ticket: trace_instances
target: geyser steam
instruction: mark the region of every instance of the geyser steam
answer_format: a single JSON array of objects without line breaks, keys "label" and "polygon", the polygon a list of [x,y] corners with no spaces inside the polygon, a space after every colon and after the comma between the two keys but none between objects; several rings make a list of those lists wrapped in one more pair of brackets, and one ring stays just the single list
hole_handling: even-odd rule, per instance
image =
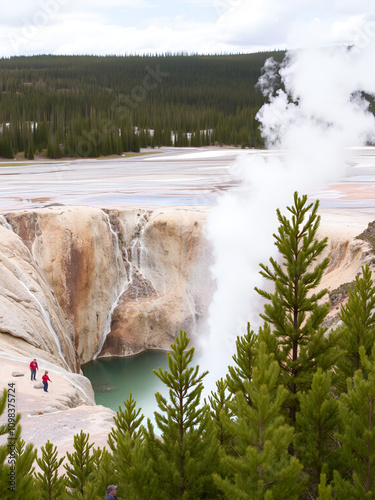
[{"label": "geyser steam", "polygon": [[[203,337],[199,362],[202,368],[210,372],[206,384],[206,390],[214,390],[216,380],[226,375],[234,353],[236,337],[246,332],[246,324],[249,320],[255,331],[260,323],[259,315],[262,305],[253,287],[266,287],[259,274],[259,262],[267,263],[270,256],[276,254],[272,236],[277,228],[276,207],[282,210],[293,201],[293,192],[297,190],[301,194],[310,194],[343,177],[352,152],[349,147],[362,146],[374,141],[375,121],[364,93],[373,95],[375,91],[375,74],[372,68],[374,49],[373,43],[361,50],[334,48],[299,50],[288,54],[280,66],[272,60],[267,61],[258,85],[270,100],[257,114],[269,152],[242,154],[232,167],[233,175],[241,180],[241,190],[224,194],[208,218],[207,231],[213,245],[215,262],[212,268],[212,275],[217,287],[209,309],[208,332]],[[278,80],[284,89],[275,91],[273,83]]]}]

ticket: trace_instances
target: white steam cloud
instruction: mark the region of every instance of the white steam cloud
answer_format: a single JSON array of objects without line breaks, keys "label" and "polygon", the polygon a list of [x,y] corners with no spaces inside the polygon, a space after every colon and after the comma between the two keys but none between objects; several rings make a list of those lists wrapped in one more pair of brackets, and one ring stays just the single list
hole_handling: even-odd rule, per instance
[{"label": "white steam cloud", "polygon": [[[215,387],[215,381],[224,376],[235,352],[235,337],[246,332],[247,321],[255,331],[260,324],[259,314],[263,307],[253,287],[266,287],[259,274],[259,262],[267,263],[271,255],[276,256],[272,234],[277,230],[276,208],[284,209],[293,203],[293,193],[309,194],[343,177],[351,154],[350,147],[364,145],[375,140],[375,121],[364,94],[374,95],[375,89],[375,73],[372,67],[375,53],[373,40],[369,39],[366,47],[309,49],[290,52],[280,66],[272,60],[266,63],[259,85],[270,101],[257,114],[269,151],[257,154],[253,152],[241,155],[232,167],[233,175],[241,180],[241,188],[237,191],[225,193],[209,217],[207,225],[208,236],[213,245],[215,262],[211,270],[216,288],[209,311],[208,331],[202,338],[200,366],[210,372],[205,387],[212,391]],[[283,90],[274,91],[274,83],[281,80]]]}]

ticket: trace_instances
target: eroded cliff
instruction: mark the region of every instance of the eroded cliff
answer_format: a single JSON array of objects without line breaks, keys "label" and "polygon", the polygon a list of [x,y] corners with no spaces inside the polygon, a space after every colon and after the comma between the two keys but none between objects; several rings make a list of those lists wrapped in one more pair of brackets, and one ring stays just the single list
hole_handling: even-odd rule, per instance
[{"label": "eroded cliff", "polygon": [[[168,348],[181,327],[189,330],[207,310],[210,294],[208,263],[209,252],[202,233],[207,212],[203,209],[170,209],[148,210],[136,209],[103,211],[99,209],[83,207],[52,207],[45,209],[14,212],[3,214],[11,228],[2,228],[3,232],[9,233],[9,240],[16,238],[23,253],[16,259],[23,261],[27,258],[38,272],[41,280],[46,284],[46,295],[54,298],[54,309],[50,305],[47,315],[51,322],[64,321],[65,336],[75,343],[69,347],[70,357],[77,353],[82,364],[96,356],[131,355],[150,348]],[[30,294],[28,281],[23,279],[20,285],[24,294]],[[8,330],[11,335],[17,336],[18,326],[14,325]],[[27,339],[35,341],[35,336],[29,335]]]}]

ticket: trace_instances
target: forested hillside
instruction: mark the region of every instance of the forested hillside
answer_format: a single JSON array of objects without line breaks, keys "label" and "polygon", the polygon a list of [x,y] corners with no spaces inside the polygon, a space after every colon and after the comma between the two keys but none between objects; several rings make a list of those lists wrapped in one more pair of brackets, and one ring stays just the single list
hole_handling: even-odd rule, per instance
[{"label": "forested hillside", "polygon": [[255,116],[264,101],[263,96],[255,87],[265,60],[271,56],[281,62],[284,52],[274,52],[243,55],[203,56],[185,56],[181,55],[108,57],[82,56],[50,56],[16,57],[0,60],[0,156],[11,158],[19,152],[25,152],[26,157],[32,159],[35,153],[46,151],[48,157],[56,158],[67,156],[95,157],[101,155],[120,154],[125,151],[138,151],[141,146],[197,146],[213,144],[258,147],[263,146]]}]

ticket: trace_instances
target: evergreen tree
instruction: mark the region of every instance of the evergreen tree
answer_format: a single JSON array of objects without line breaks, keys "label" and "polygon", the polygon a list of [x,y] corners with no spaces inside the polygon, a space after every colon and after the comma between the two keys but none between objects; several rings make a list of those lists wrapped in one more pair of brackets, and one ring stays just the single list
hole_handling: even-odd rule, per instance
[{"label": "evergreen tree", "polygon": [[40,492],[38,497],[42,500],[65,500],[66,490],[65,478],[59,475],[59,468],[64,460],[64,458],[57,459],[57,447],[52,445],[49,440],[41,449],[42,454],[41,458],[37,458],[36,461],[42,472],[38,472],[36,475],[36,487]]},{"label": "evergreen tree", "polygon": [[353,498],[373,499],[375,495],[375,344],[370,356],[366,355],[365,346],[360,346],[360,356],[363,369],[355,372],[353,379],[347,378],[347,393],[342,394],[339,401],[339,408],[343,429],[338,436],[341,445],[342,461],[346,466],[346,470],[334,473],[334,492],[338,498]]},{"label": "evergreen tree", "polygon": [[208,405],[200,406],[200,400],[203,387],[202,381],[207,372],[199,375],[199,367],[190,366],[193,360],[194,348],[186,350],[190,342],[185,332],[181,330],[180,335],[172,346],[172,353],[168,353],[168,363],[169,371],[164,371],[160,368],[153,371],[169,390],[169,401],[159,393],[155,395],[160,412],[155,412],[155,417],[161,440],[156,437],[150,419],[145,432],[147,451],[150,456],[153,478],[157,487],[154,498],[166,500],[174,498],[188,499],[199,498],[210,498],[206,495],[212,494],[211,498],[215,498],[216,492],[213,486],[211,474],[215,467],[218,445],[215,434],[214,426],[211,421]]},{"label": "evergreen tree", "polygon": [[[32,444],[25,445],[25,443],[21,437],[21,426],[19,423],[22,415],[14,413],[14,417],[8,417],[7,422],[0,425],[0,435],[8,435],[7,443],[0,446],[0,498],[3,500],[23,500],[27,491],[29,500],[36,500],[38,497],[34,487],[33,472],[34,471],[33,464],[37,453]],[[8,392],[5,388],[0,398],[0,417],[3,415],[6,407],[12,400],[12,392],[8,397]],[[13,388],[11,383],[9,388]]]},{"label": "evergreen tree", "polygon": [[93,450],[93,455],[94,459],[93,463],[95,472],[95,474],[93,481],[92,480],[93,486],[97,488],[98,492],[105,491],[105,488],[110,484],[117,484],[118,479],[118,475],[116,471],[113,457],[111,453],[104,447],[103,449],[99,448]]},{"label": "evergreen tree", "polygon": [[112,428],[108,438],[108,443],[112,451],[115,452],[117,447],[117,443],[120,437],[128,433],[132,439],[134,439],[141,436],[140,426],[144,417],[141,413],[141,409],[136,409],[136,402],[133,398],[131,392],[129,398],[124,403],[124,410],[122,410],[120,406],[114,418],[115,427]]},{"label": "evergreen tree", "polygon": [[15,471],[16,483],[15,490],[9,498],[16,500],[23,500],[26,492],[29,500],[36,500],[38,497],[34,484],[34,475],[33,477],[34,469],[33,464],[37,455],[37,451],[32,444],[25,444],[25,442],[20,436],[16,442],[16,454]]},{"label": "evergreen tree", "polygon": [[327,485],[327,481],[326,474],[322,473],[320,481],[318,488],[318,495],[317,499],[320,500],[333,500],[332,486],[331,485]]},{"label": "evergreen tree", "polygon": [[[247,325],[247,333],[244,335],[237,338],[236,343],[236,354],[232,357],[235,362],[235,366],[229,366],[228,370],[227,381],[228,388],[233,395],[240,391],[247,396],[244,386],[244,382],[252,379],[252,371],[254,363],[254,359],[256,354],[257,341],[257,337],[251,329],[249,322]],[[251,405],[250,401],[247,402]]]},{"label": "evergreen tree", "polygon": [[[223,455],[222,461],[224,467],[231,475],[224,477],[214,474],[215,482],[228,498],[235,498],[239,500],[255,499],[296,499],[303,490],[303,485],[300,479],[302,466],[296,457],[289,455],[288,448],[293,438],[293,428],[286,424],[282,412],[282,406],[288,395],[288,391],[278,384],[280,369],[272,354],[267,354],[265,345],[261,342],[253,371],[252,381],[244,380],[244,388],[248,395],[247,399],[243,392],[238,392],[231,406],[236,418],[230,419],[224,417],[223,423],[235,439],[236,456]],[[252,404],[248,405],[248,399]]]},{"label": "evergreen tree", "polygon": [[[338,344],[340,352],[338,359],[337,365],[339,369],[339,380],[344,381],[349,377],[353,377],[355,371],[361,368],[359,349],[363,346],[367,355],[369,355],[374,344],[375,340],[375,289],[370,268],[368,264],[362,268],[362,276],[357,276],[355,282],[354,288],[349,290],[349,296],[347,304],[341,307],[339,315],[343,323],[343,327],[338,330]],[[345,390],[345,386],[339,385],[340,389]]]},{"label": "evergreen tree", "polygon": [[3,135],[3,139],[1,145],[1,156],[8,159],[13,159],[14,157],[14,152],[9,134],[7,133]]},{"label": "evergreen tree", "polygon": [[53,145],[51,141],[49,141],[47,147],[47,157],[53,159],[55,158],[55,154]]},{"label": "evergreen tree", "polygon": [[27,154],[27,159],[32,160],[34,160],[34,145],[32,140],[31,138]]},{"label": "evergreen tree", "polygon": [[221,446],[225,445],[229,441],[231,437],[229,433],[224,427],[222,421],[222,413],[226,414],[229,419],[233,415],[228,405],[231,399],[231,395],[227,391],[227,381],[221,379],[216,382],[217,391],[212,393],[208,397],[211,409],[210,413],[213,420],[217,427],[217,437]]},{"label": "evergreen tree", "polygon": [[89,481],[84,485],[82,493],[78,491],[74,493],[74,500],[101,500],[103,499],[103,495],[98,489],[91,481]]},{"label": "evergreen tree", "polygon": [[67,452],[67,456],[68,464],[63,464],[66,471],[67,479],[67,485],[70,490],[72,498],[78,498],[79,494],[83,495],[83,489],[86,484],[93,479],[94,469],[94,457],[92,451],[93,444],[89,444],[89,435],[84,433],[81,429],[80,433],[75,435],[73,446],[75,451],[72,453]]},{"label": "evergreen tree", "polygon": [[150,483],[149,467],[145,453],[144,441],[141,427],[141,423],[144,417],[140,414],[141,410],[136,408],[136,402],[130,392],[130,398],[124,402],[124,411],[120,407],[114,419],[116,425],[112,429],[108,437],[108,443],[113,453],[113,457],[116,473],[116,479],[107,482],[121,485],[121,489],[124,493],[125,497],[133,498],[152,499],[153,484]]},{"label": "evergreen tree", "polygon": [[331,390],[331,373],[327,372],[325,373],[319,368],[313,378],[311,389],[307,392],[303,392],[299,394],[300,408],[296,418],[297,427],[299,431],[295,438],[295,450],[304,467],[304,471],[309,475],[309,481],[308,488],[311,498],[316,498],[317,494],[317,487],[322,473],[328,471],[328,476],[331,481],[332,477],[332,472],[335,465],[335,455],[336,441],[334,437],[339,421],[338,405],[337,400],[332,397]]},{"label": "evergreen tree", "polygon": [[62,156],[62,152],[60,147],[60,143],[58,135],[56,134],[54,138],[54,143],[53,147],[54,151],[54,158],[57,159],[61,158]]},{"label": "evergreen tree", "polygon": [[121,490],[124,494],[125,498],[140,498],[143,500],[153,500],[161,495],[162,487],[158,481],[154,476],[151,464],[149,458],[149,454],[142,437],[138,435],[132,437],[127,430],[124,435],[120,434],[116,446],[114,453],[114,460],[117,480],[113,482],[120,485]]},{"label": "evergreen tree", "polygon": [[321,326],[329,310],[329,303],[321,305],[321,301],[327,293],[326,289],[314,293],[329,262],[327,258],[317,262],[327,244],[327,239],[317,240],[317,234],[320,218],[317,214],[319,202],[307,204],[307,196],[299,197],[297,191],[294,195],[294,205],[286,208],[291,214],[290,221],[277,209],[277,216],[280,223],[278,233],[274,235],[275,243],[281,258],[280,264],[274,258],[270,259],[271,268],[261,263],[261,275],[275,284],[274,292],[269,292],[256,288],[259,294],[267,300],[261,317],[273,327],[272,333],[266,328],[260,329],[260,338],[265,341],[270,351],[275,353],[275,358],[281,369],[282,384],[290,390],[290,397],[287,402],[289,408],[290,422],[294,425],[298,403],[296,395],[301,390],[308,390],[311,386],[313,374],[319,365],[326,369],[333,361],[326,356],[334,344],[333,338],[325,337],[326,329]]},{"label": "evergreen tree", "polygon": [[132,137],[131,150],[132,151],[136,153],[140,152],[141,143],[140,140],[139,135],[135,132],[134,132]]}]

